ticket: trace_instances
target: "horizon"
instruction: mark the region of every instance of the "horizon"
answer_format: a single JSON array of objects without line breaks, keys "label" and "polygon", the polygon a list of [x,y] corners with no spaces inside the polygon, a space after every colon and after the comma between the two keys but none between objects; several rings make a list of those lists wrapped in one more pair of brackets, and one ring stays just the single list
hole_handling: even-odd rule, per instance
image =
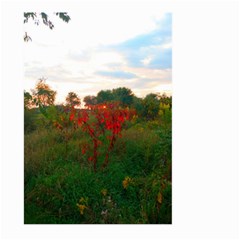
[{"label": "horizon", "polygon": [[[172,94],[171,93],[161,92],[151,92],[147,94],[144,96],[140,97],[136,96],[136,94],[130,89],[132,92],[133,96],[137,97],[138,98],[143,99],[149,94],[154,94],[158,95],[159,98],[160,96],[165,95],[168,97],[172,97]],[[81,108],[79,109],[84,108],[87,106],[85,106],[84,97],[89,96],[87,95],[82,98],[79,97],[79,94],[78,96],[80,100],[81,103],[80,104],[78,107],[75,106],[75,108]],[[54,101],[54,104],[55,106],[66,105],[66,100],[67,94],[64,100],[65,101],[59,102]],[[104,90],[102,91],[106,91],[108,90],[112,91],[114,89],[104,89],[100,90],[100,91]],[[31,95],[32,93],[33,88],[29,91],[26,92],[30,92]],[[44,78],[44,83],[48,85],[48,84]],[[33,106],[35,107],[30,107],[33,108],[38,108],[38,106]],[[93,95],[90,96],[93,96],[97,97],[97,94]],[[57,92],[56,90],[56,97],[58,93]],[[51,90],[55,91],[54,89]],[[24,91],[26,91],[25,88]],[[112,101],[115,102],[115,100]],[[123,86],[122,88],[124,88]],[[72,90],[71,92],[73,92]],[[112,102],[111,100],[110,102]]]}]

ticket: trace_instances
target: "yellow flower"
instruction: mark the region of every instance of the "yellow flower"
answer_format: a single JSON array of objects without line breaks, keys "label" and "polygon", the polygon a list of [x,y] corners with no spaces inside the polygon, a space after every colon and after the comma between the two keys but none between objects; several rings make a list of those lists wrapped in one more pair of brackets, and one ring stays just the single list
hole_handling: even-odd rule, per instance
[{"label": "yellow flower", "polygon": [[132,180],[131,178],[127,176],[127,178],[126,176],[122,183],[123,184],[123,188],[126,189],[127,189],[127,188],[129,184]]},{"label": "yellow flower", "polygon": [[128,186],[128,182],[125,180],[123,180],[122,185],[123,183],[123,187],[125,190]]},{"label": "yellow flower", "polygon": [[103,196],[106,196],[107,194],[107,189],[102,189],[101,192]]},{"label": "yellow flower", "polygon": [[83,215],[84,214],[84,210],[88,207],[82,204],[76,204],[76,205],[79,209],[80,210],[80,214]]},{"label": "yellow flower", "polygon": [[79,200],[79,203],[86,204],[86,206],[88,202],[88,198],[81,197]]}]

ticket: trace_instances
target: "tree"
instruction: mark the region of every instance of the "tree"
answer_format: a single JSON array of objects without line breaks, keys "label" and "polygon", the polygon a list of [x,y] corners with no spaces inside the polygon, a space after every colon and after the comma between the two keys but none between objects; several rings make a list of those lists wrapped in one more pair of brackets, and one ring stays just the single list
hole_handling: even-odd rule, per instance
[{"label": "tree", "polygon": [[81,102],[80,99],[77,94],[73,92],[69,92],[66,98],[66,102],[68,106],[75,106],[73,107],[77,106],[80,106]]},{"label": "tree", "polygon": [[[42,19],[42,23],[48,27],[52,30],[54,27],[54,25],[51,20],[50,22],[48,15],[47,14],[43,12],[39,13],[33,12],[24,12],[24,25],[26,22],[27,24],[30,18],[36,25],[39,25]],[[68,23],[70,20],[71,19],[69,15],[65,12],[55,12],[57,13],[53,13],[65,22]],[[26,42],[30,40],[32,41],[31,37],[25,32],[24,41],[26,41]]]},{"label": "tree", "polygon": [[133,96],[133,100],[132,107],[136,110],[137,114],[137,115],[142,117],[143,115],[143,109],[144,111],[143,104],[143,99],[141,98],[139,98],[135,96]]},{"label": "tree", "polygon": [[161,95],[160,94],[160,99],[159,112],[159,116],[162,123],[166,125],[166,124],[168,125],[170,124],[171,126],[172,116],[172,96],[169,97],[165,94]]},{"label": "tree", "polygon": [[125,106],[130,106],[133,102],[133,97],[134,95],[131,90],[125,87],[121,87],[117,88],[112,90],[112,91],[114,98],[114,100],[121,102],[122,105]]},{"label": "tree", "polygon": [[114,98],[113,94],[111,90],[100,90],[102,91],[98,92],[97,97],[97,102],[100,103],[104,103],[109,102],[114,100]]},{"label": "tree", "polygon": [[28,92],[24,90],[24,109],[29,109],[31,107],[32,103],[32,95]]},{"label": "tree", "polygon": [[56,91],[53,91],[48,84],[45,83],[46,80],[43,78],[41,78],[37,83],[34,90],[32,90],[32,95],[33,101],[38,107],[38,105],[47,106],[53,105],[56,97]]},{"label": "tree", "polygon": [[96,105],[97,103],[97,97],[96,96],[92,96],[88,95],[89,96],[85,96],[83,100],[85,102],[85,106],[90,105]]},{"label": "tree", "polygon": [[31,109],[32,103],[32,95],[28,92],[24,90],[24,133],[26,134],[36,129],[35,121],[35,117],[34,113]]},{"label": "tree", "polygon": [[172,106],[172,96],[169,97],[164,93],[158,97],[160,97],[160,102],[165,105],[168,105],[170,108],[171,110]]},{"label": "tree", "polygon": [[143,113],[143,117],[144,115],[146,119],[147,117],[147,120],[152,120],[157,117],[159,111],[160,101],[157,94],[149,93],[151,94],[146,95],[146,96],[143,100],[143,108],[144,106]]}]

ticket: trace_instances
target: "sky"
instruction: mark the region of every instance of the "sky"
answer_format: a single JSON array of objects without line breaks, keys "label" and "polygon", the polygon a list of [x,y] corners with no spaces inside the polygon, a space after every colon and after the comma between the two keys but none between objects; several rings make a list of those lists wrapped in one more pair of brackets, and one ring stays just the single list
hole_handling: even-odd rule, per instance
[{"label": "sky", "polygon": [[72,91],[78,94],[81,99],[88,95],[96,95],[99,91],[121,87],[126,87],[131,89],[136,96],[143,97],[150,93],[166,93],[171,95],[172,85],[172,14],[161,12],[161,6],[149,6],[139,7],[134,5],[121,7],[112,5],[103,6],[105,5],[94,6],[90,4],[86,4],[69,10],[67,12],[71,18],[70,23],[65,23],[51,12],[46,12],[53,23],[55,27],[52,31],[43,24],[37,25],[32,21],[23,25],[23,35],[26,31],[33,41],[23,42],[24,76],[24,89],[28,91],[33,89],[38,79],[44,77],[53,90],[57,90],[56,103],[60,103],[64,102],[68,92]]}]

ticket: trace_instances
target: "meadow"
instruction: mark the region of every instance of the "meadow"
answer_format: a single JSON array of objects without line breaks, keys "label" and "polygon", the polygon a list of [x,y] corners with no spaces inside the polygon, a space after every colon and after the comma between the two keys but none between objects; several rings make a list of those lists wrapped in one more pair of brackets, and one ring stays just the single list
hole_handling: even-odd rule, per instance
[{"label": "meadow", "polygon": [[[144,99],[134,105],[134,101],[129,105],[116,104],[116,108],[111,106],[115,102],[96,104],[94,108],[90,107],[83,109],[78,108],[52,105],[45,106],[40,104],[38,106],[25,108],[24,118],[24,220],[25,224],[172,224],[172,123],[171,105],[162,100],[171,99],[165,96],[163,98],[154,96],[158,100],[155,116],[151,115],[151,106]],[[148,110],[147,115],[144,111],[144,106]]]}]

